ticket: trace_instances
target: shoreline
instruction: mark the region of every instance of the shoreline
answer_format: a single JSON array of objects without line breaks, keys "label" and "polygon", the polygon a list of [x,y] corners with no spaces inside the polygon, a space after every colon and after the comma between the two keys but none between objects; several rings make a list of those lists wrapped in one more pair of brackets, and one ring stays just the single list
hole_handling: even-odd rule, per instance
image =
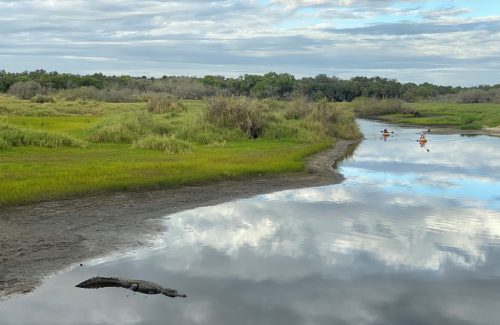
[{"label": "shoreline", "polygon": [[381,117],[376,117],[372,118],[363,118],[369,120],[395,125],[402,127],[414,128],[431,129],[432,133],[441,134],[453,134],[476,135],[482,135],[500,137],[500,126],[492,127],[483,127],[480,129],[461,129],[456,126],[443,124],[427,125],[413,124],[409,123],[395,122],[389,119],[385,119]]},{"label": "shoreline", "polygon": [[77,198],[33,203],[3,208],[0,212],[0,300],[8,299],[15,295],[32,291],[47,278],[85,261],[114,253],[126,252],[135,248],[151,246],[154,238],[167,230],[161,219],[170,214],[203,206],[214,205],[237,199],[283,190],[337,184],[345,178],[331,167],[352,153],[355,145],[362,141],[337,140],[332,147],[305,159],[306,165],[305,172],[272,176],[260,176],[173,188],[140,190],[127,192],[98,193]]}]

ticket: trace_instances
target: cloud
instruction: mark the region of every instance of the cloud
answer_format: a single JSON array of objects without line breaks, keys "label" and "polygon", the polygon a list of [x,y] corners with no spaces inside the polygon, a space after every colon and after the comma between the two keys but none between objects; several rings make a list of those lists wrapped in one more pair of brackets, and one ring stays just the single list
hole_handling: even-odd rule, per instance
[{"label": "cloud", "polygon": [[332,0],[272,0],[271,3],[277,3],[282,5],[288,9],[294,9],[316,7],[347,7],[351,8],[362,7],[376,8],[385,7],[391,4],[396,3],[413,3],[422,2],[424,1],[406,0]]},{"label": "cloud", "polygon": [[[23,70],[37,68],[75,72],[111,71],[115,73],[136,73],[154,75],[177,73],[185,75],[260,73],[269,71],[288,72],[301,76],[325,73],[348,77],[355,75],[378,75],[410,81],[437,81],[441,83],[464,84],[486,83],[497,80],[500,69],[498,65],[500,34],[500,17],[463,17],[465,13],[470,16],[473,9],[444,6],[450,2],[444,1],[435,7],[424,6],[427,1],[333,1],[313,0],[291,1],[278,0],[265,3],[256,0],[182,1],[133,1],[129,0],[87,1],[78,0],[42,1],[20,0],[16,1],[0,1],[0,49],[5,58],[0,67],[9,70]],[[60,57],[103,58],[107,60],[82,60],[78,66],[67,60],[60,62]]]}]

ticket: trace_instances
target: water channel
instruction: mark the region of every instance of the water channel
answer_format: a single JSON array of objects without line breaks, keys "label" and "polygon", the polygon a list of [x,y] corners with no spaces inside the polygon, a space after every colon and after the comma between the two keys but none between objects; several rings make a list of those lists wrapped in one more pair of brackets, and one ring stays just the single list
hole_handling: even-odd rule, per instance
[{"label": "water channel", "polygon": [[[365,139],[350,157],[336,166],[347,180],[341,184],[272,193],[219,205],[199,208],[164,217],[168,230],[153,249],[142,249],[124,255],[102,258],[54,277],[31,293],[0,303],[0,324],[317,324],[498,324],[500,317],[500,137],[427,134],[427,145],[421,146],[417,140],[421,129],[396,127],[382,123],[360,120]],[[75,288],[75,284],[97,275],[149,280],[186,293],[189,297],[172,299],[161,295],[146,295],[119,288],[88,290]],[[394,133],[384,139],[379,131],[389,127]]]}]

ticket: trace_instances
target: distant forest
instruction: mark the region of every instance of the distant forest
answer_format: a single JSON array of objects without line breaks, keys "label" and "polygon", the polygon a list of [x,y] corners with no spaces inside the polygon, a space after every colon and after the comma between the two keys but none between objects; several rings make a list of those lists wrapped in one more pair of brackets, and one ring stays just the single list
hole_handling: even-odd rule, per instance
[{"label": "distant forest", "polygon": [[313,100],[326,99],[330,101],[351,101],[358,97],[368,97],[378,99],[399,99],[409,102],[428,100],[460,102],[467,103],[500,102],[500,84],[491,86],[461,87],[443,86],[426,83],[419,84],[398,82],[397,80],[378,77],[356,77],[346,80],[323,74],[313,77],[295,78],[292,74],[271,72],[263,75],[246,74],[237,78],[228,78],[223,76],[209,75],[202,78],[193,77],[165,76],[157,78],[122,76],[107,76],[100,73],[89,75],[49,72],[43,70],[27,71],[20,73],[11,73],[0,69],[0,92],[9,93],[28,100],[36,95],[56,94],[69,99],[84,99],[117,102],[140,101],[142,95],[150,93],[167,93],[181,99],[199,99],[218,95],[284,99],[301,97]]}]

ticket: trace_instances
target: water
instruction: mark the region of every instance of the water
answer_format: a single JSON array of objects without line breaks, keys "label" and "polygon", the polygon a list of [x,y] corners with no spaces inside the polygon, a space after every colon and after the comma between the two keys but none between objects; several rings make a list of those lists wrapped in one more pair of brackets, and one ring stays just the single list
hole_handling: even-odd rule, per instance
[{"label": "water", "polygon": [[[157,247],[99,260],[54,277],[34,292],[0,304],[0,324],[340,324],[498,324],[500,310],[500,139],[486,136],[428,135],[429,142],[422,148],[417,141],[420,129],[396,128],[379,123],[360,121],[366,138],[347,161],[340,163],[338,168],[348,178],[343,184],[273,193],[211,207],[205,207],[172,215],[165,220],[170,230],[159,239]],[[189,297],[184,299],[145,295],[118,288],[87,290],[75,288],[75,284],[95,275],[123,277],[150,280],[186,293]],[[384,126],[396,132],[384,142],[379,136]]]}]

